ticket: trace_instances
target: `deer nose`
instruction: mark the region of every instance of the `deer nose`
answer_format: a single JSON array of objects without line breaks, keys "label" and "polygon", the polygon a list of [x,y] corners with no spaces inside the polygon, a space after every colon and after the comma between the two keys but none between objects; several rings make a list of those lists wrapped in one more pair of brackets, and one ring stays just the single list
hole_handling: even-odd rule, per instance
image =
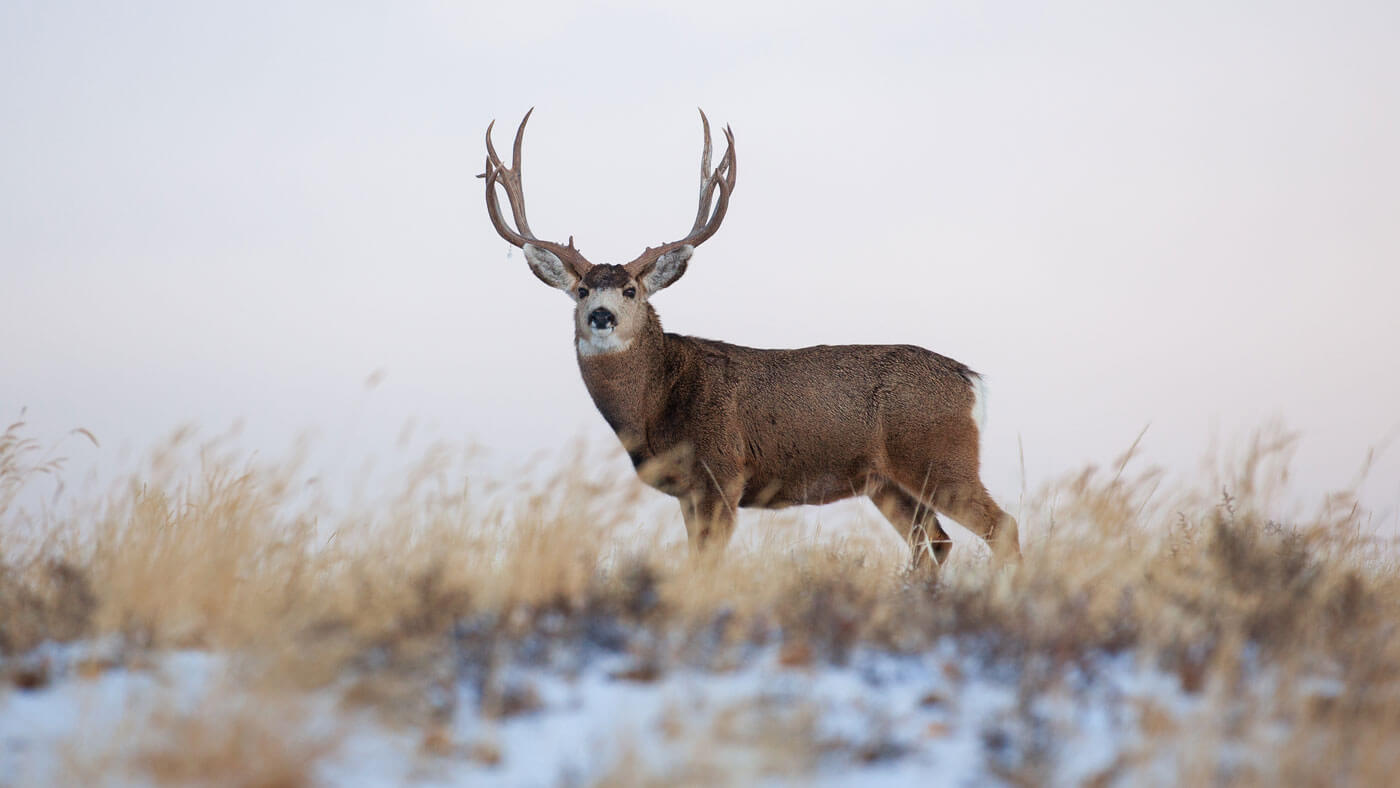
[{"label": "deer nose", "polygon": [[588,322],[595,330],[602,330],[617,326],[617,321],[616,317],[612,312],[605,308],[600,307],[592,311],[589,315]]}]

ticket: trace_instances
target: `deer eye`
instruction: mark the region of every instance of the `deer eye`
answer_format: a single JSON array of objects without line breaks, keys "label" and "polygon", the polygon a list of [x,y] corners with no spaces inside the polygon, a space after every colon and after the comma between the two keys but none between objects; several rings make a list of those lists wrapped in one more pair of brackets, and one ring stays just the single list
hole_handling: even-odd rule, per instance
[{"label": "deer eye", "polygon": [[628,287],[623,290],[622,293],[625,297],[630,298],[634,298],[636,295],[636,289],[633,287]]},{"label": "deer eye", "polygon": [[579,287],[577,291],[578,296],[580,299],[588,297],[589,292],[588,288],[584,287]]}]

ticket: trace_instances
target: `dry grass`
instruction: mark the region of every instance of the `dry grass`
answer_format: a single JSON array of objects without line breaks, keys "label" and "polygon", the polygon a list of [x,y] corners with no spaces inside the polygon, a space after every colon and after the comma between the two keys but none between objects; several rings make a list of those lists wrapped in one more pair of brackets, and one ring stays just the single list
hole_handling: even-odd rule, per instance
[{"label": "dry grass", "polygon": [[[1018,670],[1027,695],[1051,685],[1061,670],[1107,652],[1128,652],[1171,672],[1230,718],[1197,726],[1179,757],[1182,781],[1196,783],[1383,783],[1400,768],[1400,635],[1400,580],[1393,543],[1367,533],[1351,500],[1332,497],[1311,513],[1280,512],[1290,443],[1286,436],[1262,438],[1199,485],[1167,490],[1157,471],[1134,472],[1131,453],[1107,468],[1086,470],[1046,489],[1021,510],[1025,560],[1019,567],[993,567],[982,550],[962,545],[938,577],[905,574],[905,553],[873,522],[851,525],[836,542],[813,543],[794,530],[706,567],[686,562],[679,536],[633,521],[645,494],[619,462],[583,463],[564,457],[562,471],[537,482],[501,483],[444,453],[432,453],[395,498],[361,513],[334,515],[306,494],[295,464],[258,464],[179,435],[122,488],[81,517],[47,522],[13,510],[16,490],[47,467],[13,426],[0,442],[0,656],[20,654],[42,641],[113,635],[134,650],[180,647],[234,652],[258,664],[258,692],[342,682],[349,700],[429,732],[460,711],[435,690],[468,681],[478,688],[484,716],[507,717],[530,710],[530,693],[503,678],[502,666],[584,658],[591,650],[630,653],[635,666],[625,678],[642,681],[678,663],[723,670],[763,643],[775,645],[789,664],[840,663],[859,645],[912,653],[956,635]],[[128,765],[147,777],[178,783],[212,778],[236,762],[271,764],[264,784],[304,783],[306,762],[332,748],[321,739],[298,741],[249,721],[266,719],[237,704],[153,724],[179,732],[179,742],[137,752]],[[754,760],[756,773],[810,766],[812,753],[792,749],[795,734]],[[1266,730],[1286,732],[1255,744],[1265,756],[1225,769],[1221,752]],[[1037,782],[1044,766],[1031,757],[1008,767],[1006,780]],[[1252,675],[1265,671],[1276,685],[1266,704],[1246,692]],[[1183,732],[1149,708],[1143,719],[1166,740]],[[1306,690],[1318,677],[1335,680],[1335,693]],[[608,781],[633,783],[623,766]]]}]

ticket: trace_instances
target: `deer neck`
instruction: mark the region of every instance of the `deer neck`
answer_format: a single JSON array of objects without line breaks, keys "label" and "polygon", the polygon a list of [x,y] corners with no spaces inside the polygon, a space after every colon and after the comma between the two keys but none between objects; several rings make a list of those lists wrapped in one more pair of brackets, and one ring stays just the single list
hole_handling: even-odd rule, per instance
[{"label": "deer neck", "polygon": [[[591,355],[579,352],[578,361],[583,380],[597,408],[635,459],[645,447],[648,426],[663,406],[672,377],[667,349],[667,340],[655,311],[648,304],[648,320],[624,350]],[[576,337],[576,346],[582,337]]]}]

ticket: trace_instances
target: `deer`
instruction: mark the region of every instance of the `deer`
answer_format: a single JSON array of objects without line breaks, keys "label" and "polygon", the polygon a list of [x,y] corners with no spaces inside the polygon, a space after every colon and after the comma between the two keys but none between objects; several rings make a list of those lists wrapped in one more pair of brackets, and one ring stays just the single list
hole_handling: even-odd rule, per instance
[{"label": "deer", "polygon": [[[738,174],[734,134],[725,126],[726,151],[713,169],[710,121],[701,109],[703,136],[698,209],[689,235],[649,248],[627,264],[592,264],[573,244],[539,239],[529,226],[521,178],[522,142],[533,108],[523,118],[514,137],[511,166],[505,166],[492,143],[493,119],[486,131],[485,191],[487,212],[494,229],[508,243],[521,249],[530,270],[540,281],[567,294],[574,302],[574,336],[578,367],[593,402],[622,445],[642,482],[679,500],[691,557],[720,556],[732,536],[739,508],[776,509],[867,496],[911,549],[911,568],[943,566],[953,545],[937,515],[945,514],[985,541],[998,559],[1019,560],[1018,524],[990,496],[979,475],[981,375],[956,360],[913,345],[819,345],[797,349],[759,349],[666,332],[649,299],[682,278],[697,247],[716,234],[728,211]],[[498,191],[505,191],[514,227],[505,221]]]}]

